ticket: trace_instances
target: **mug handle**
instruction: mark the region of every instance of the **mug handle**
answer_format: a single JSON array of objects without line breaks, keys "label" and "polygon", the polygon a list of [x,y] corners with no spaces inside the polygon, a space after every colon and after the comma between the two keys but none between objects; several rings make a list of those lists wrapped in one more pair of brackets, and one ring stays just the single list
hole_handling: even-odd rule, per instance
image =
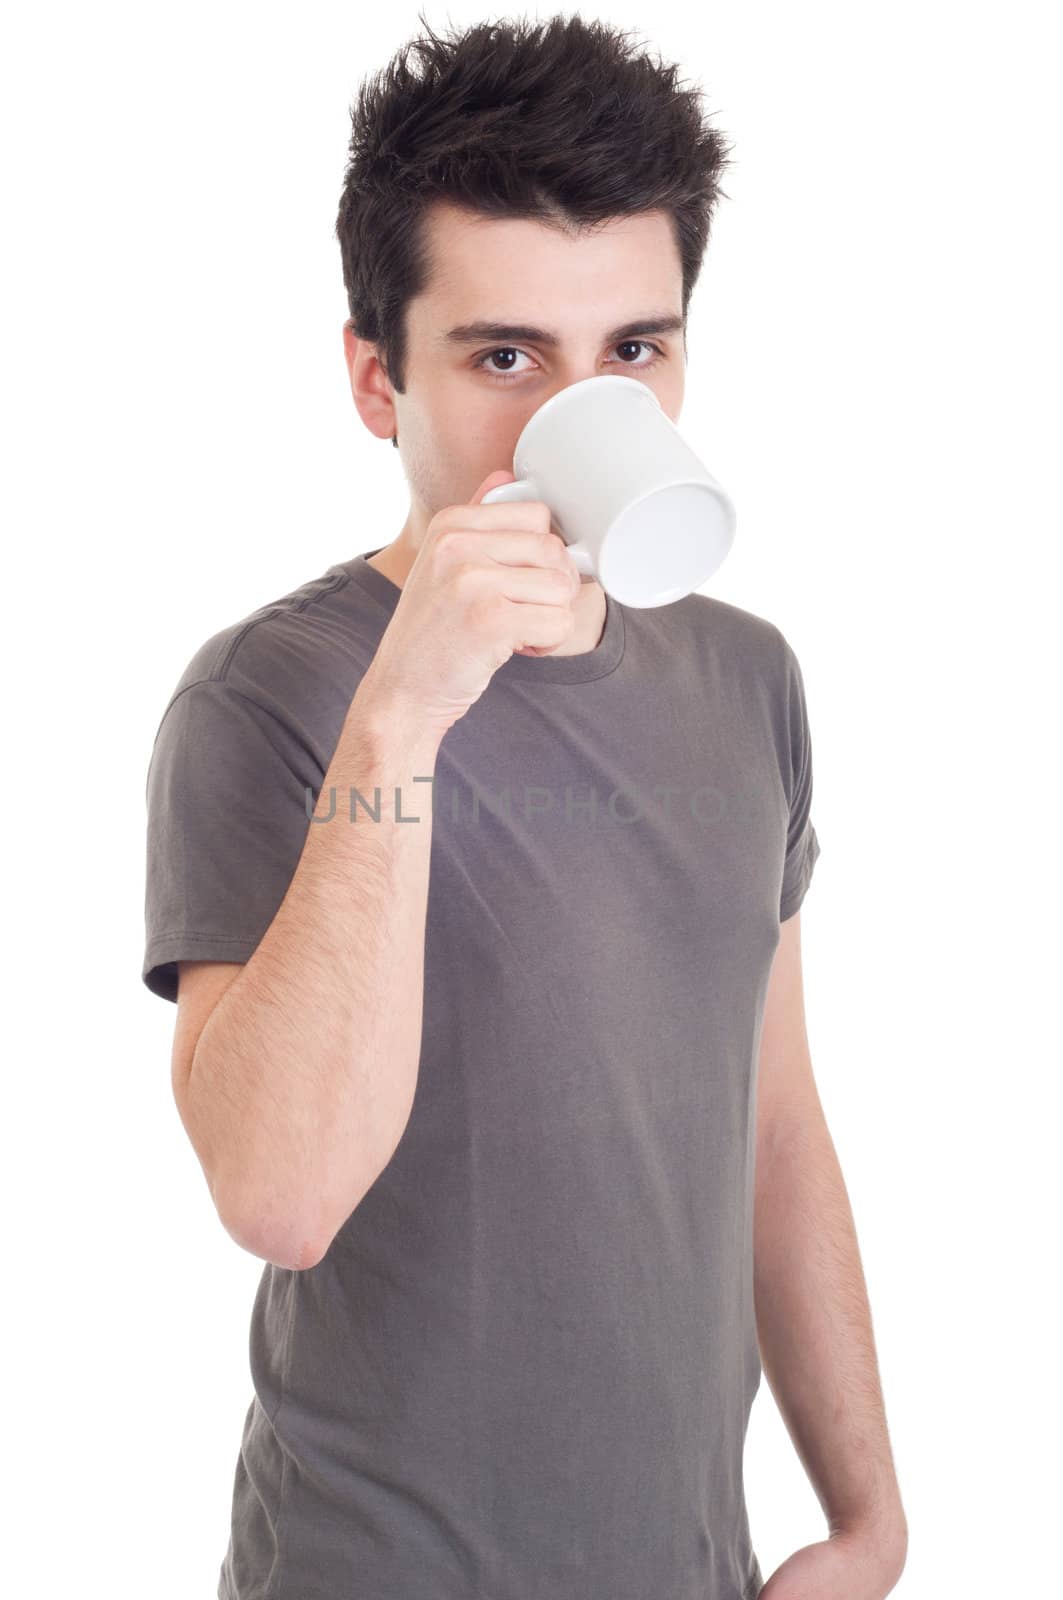
[{"label": "mug handle", "polygon": [[[498,485],[483,496],[480,503],[502,503],[543,499],[532,479],[518,479],[510,483]],[[593,580],[597,577],[590,553],[582,542],[565,540],[566,547],[579,572]]]}]

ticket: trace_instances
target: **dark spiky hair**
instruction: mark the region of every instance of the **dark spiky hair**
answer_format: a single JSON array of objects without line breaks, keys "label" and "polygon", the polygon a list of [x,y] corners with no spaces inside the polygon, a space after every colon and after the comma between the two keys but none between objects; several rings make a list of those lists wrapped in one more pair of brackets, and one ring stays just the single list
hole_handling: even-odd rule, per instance
[{"label": "dark spiky hair", "polygon": [[575,232],[611,218],[661,210],[670,214],[682,267],[684,321],[704,254],[731,147],[707,122],[698,88],[682,88],[677,69],[632,48],[628,32],[593,20],[555,15],[545,21],[487,20],[442,38],[417,13],[425,35],[408,40],[385,67],[362,82],[351,110],[352,131],[336,228],[352,325],[357,337],[373,342],[394,390],[405,393],[405,307],[428,284],[429,264],[424,217],[432,201],[445,201],[491,217],[527,218]]}]

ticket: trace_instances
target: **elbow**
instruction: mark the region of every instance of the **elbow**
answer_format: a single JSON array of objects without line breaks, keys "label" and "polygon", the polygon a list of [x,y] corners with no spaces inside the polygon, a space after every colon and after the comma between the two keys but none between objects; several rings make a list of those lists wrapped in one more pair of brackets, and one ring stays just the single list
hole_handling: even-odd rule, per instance
[{"label": "elbow", "polygon": [[[226,1231],[241,1248],[267,1262],[287,1270],[300,1271],[314,1267],[325,1257],[336,1235],[376,1181],[384,1167],[377,1165],[367,1168],[353,1195],[349,1190],[340,1197],[327,1193],[319,1172],[315,1179],[299,1181],[295,1201],[276,1184],[271,1187],[247,1182],[218,1182],[214,1187],[216,1209]],[[305,1196],[310,1195],[317,1203],[312,1213]]]},{"label": "elbow", "polygon": [[259,1196],[242,1196],[227,1201],[216,1199],[216,1208],[223,1226],[234,1242],[249,1253],[270,1264],[286,1270],[300,1271],[316,1266],[324,1256],[330,1241],[325,1239],[319,1227],[309,1225],[308,1219],[293,1211],[280,1212],[278,1207]]}]

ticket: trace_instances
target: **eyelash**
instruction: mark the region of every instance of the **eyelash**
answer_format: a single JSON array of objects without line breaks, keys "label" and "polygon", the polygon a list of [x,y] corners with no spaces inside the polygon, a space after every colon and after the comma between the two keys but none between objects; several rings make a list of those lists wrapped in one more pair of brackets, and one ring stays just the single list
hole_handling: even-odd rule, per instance
[{"label": "eyelash", "polygon": [[[507,345],[495,347],[477,358],[473,364],[474,368],[482,370],[491,382],[502,385],[513,382],[528,375],[527,373],[496,373],[487,369],[486,364],[491,358],[502,351],[513,351],[526,355],[527,353],[518,347]],[[620,341],[614,349],[626,344],[639,344],[655,352],[655,359],[639,364],[625,362],[620,364],[639,372],[644,372],[657,365],[664,357],[664,352],[660,347],[651,341],[643,339],[626,339]]]}]

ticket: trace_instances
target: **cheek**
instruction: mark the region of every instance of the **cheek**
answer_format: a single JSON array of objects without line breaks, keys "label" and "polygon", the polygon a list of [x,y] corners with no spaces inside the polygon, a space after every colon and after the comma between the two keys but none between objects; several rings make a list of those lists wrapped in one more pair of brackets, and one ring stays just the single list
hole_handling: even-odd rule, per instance
[{"label": "cheek", "polygon": [[672,373],[658,386],[657,394],[666,413],[673,422],[677,423],[682,408],[685,387],[684,375],[681,371]]},{"label": "cheek", "polygon": [[504,394],[491,394],[489,387],[467,382],[451,388],[437,417],[440,449],[446,451],[448,460],[461,461],[466,468],[475,471],[482,466],[481,477],[494,469],[512,470],[514,447],[525,418],[526,407],[519,412],[512,399],[507,407]]}]

